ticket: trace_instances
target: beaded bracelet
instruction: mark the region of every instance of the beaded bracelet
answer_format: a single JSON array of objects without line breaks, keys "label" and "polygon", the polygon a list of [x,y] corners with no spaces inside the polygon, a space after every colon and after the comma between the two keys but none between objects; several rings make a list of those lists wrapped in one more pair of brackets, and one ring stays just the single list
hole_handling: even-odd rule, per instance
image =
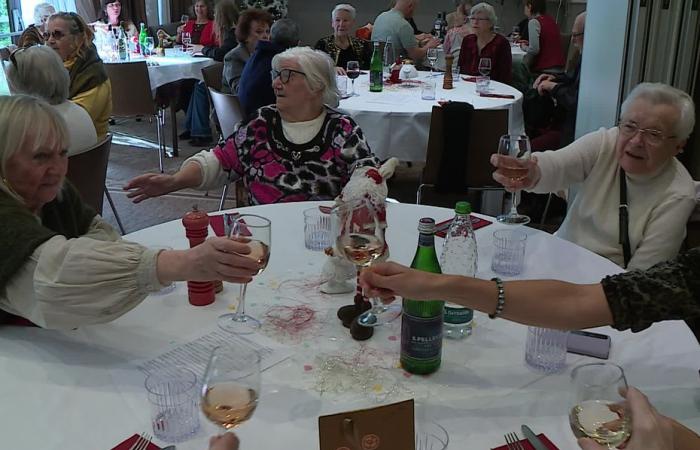
[{"label": "beaded bracelet", "polygon": [[504,308],[505,302],[505,296],[503,283],[501,279],[497,277],[490,279],[495,282],[498,292],[497,302],[495,312],[489,315],[489,319],[494,319],[498,317],[502,312]]}]

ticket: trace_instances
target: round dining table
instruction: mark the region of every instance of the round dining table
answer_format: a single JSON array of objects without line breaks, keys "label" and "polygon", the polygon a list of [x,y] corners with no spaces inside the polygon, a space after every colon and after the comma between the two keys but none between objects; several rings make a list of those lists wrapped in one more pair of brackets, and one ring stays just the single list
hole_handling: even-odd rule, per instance
[{"label": "round dining table", "polygon": [[[454,88],[449,90],[443,89],[443,73],[436,72],[431,76],[430,72],[420,71],[416,82],[391,85],[385,84],[382,93],[369,92],[369,74],[362,74],[355,81],[355,95],[344,98],[340,101],[339,109],[353,118],[358,124],[365,135],[371,149],[381,159],[395,157],[404,161],[425,161],[426,155],[432,109],[440,101],[456,101],[470,103],[476,109],[509,109],[509,133],[521,135],[524,131],[522,108],[522,93],[509,85],[494,81],[490,82],[490,93],[510,95],[514,98],[492,98],[479,96],[476,92],[476,84],[461,79],[453,84]],[[436,83],[435,100],[425,100],[421,98],[421,83],[430,80]],[[352,90],[351,80],[347,80],[347,93]]]},{"label": "round dining table", "polygon": [[[370,340],[355,342],[336,317],[336,308],[352,302],[353,293],[327,296],[319,291],[322,269],[328,257],[304,248],[302,211],[319,206],[314,202],[239,208],[240,213],[256,213],[272,220],[271,258],[268,267],[248,285],[246,313],[263,320],[263,327],[246,339],[267,339],[285,347],[291,356],[263,371],[259,404],[252,417],[236,429],[244,450],[319,449],[318,416],[415,399],[416,422],[436,422],[449,433],[449,449],[488,449],[505,445],[504,433],[519,432],[521,424],[527,424],[537,433],[544,433],[560,450],[578,448],[568,422],[572,388],[569,376],[574,365],[597,360],[569,353],[564,372],[546,375],[524,365],[526,326],[476,313],[472,335],[462,341],[444,340],[441,369],[429,376],[412,376],[399,368],[400,320],[376,329]],[[26,327],[0,328],[0,432],[4,448],[15,450],[110,449],[134,433],[152,432],[148,398],[136,362],[154,357],[174,345],[188,342],[193,333],[217,330],[217,316],[230,310],[239,286],[226,284],[214,303],[200,308],[188,304],[185,283],[177,283],[174,290],[152,294],[134,309],[110,323],[63,331]],[[683,321],[667,321],[635,334],[602,327],[594,330],[612,336],[610,361],[623,367],[629,383],[642,389],[660,411],[695,429],[700,431],[700,412],[698,407],[700,347]],[[520,279],[548,278],[590,284],[622,270],[612,262],[571,243],[535,229],[523,228],[527,234],[526,263]],[[429,216],[440,222],[453,216],[450,209],[407,204],[387,205],[387,238],[392,260],[409,265],[416,247],[418,219]],[[124,238],[154,247],[188,248],[181,221],[173,221],[131,233]],[[476,231],[479,254],[477,277],[491,279],[492,233],[506,225],[494,222]],[[269,312],[278,307],[304,308],[312,319],[306,328],[268,327]],[[207,424],[190,440],[177,444],[177,450],[204,450],[215,429]],[[443,239],[435,238],[439,252]]]}]

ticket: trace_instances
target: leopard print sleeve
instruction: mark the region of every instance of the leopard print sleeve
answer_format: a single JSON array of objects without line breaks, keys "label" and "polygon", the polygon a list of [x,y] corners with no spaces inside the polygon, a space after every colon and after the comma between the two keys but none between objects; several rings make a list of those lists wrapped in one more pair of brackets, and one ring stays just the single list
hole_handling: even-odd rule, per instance
[{"label": "leopard print sleeve", "polygon": [[635,333],[650,326],[655,322],[666,320],[687,320],[700,319],[700,248],[695,248],[681,255],[673,261],[660,263],[645,271],[636,270],[625,273],[607,277],[601,281],[613,318],[613,327],[619,330],[631,329]]}]

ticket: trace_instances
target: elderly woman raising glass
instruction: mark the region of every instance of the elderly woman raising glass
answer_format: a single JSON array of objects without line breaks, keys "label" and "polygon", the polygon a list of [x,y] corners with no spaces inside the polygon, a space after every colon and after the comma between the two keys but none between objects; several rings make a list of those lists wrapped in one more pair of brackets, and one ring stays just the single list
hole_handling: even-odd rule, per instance
[{"label": "elderly woman raising glass", "polygon": [[0,187],[0,218],[3,228],[0,240],[0,321],[6,323],[25,319],[44,328],[71,329],[82,325],[109,322],[135,307],[151,293],[177,280],[225,280],[238,283],[249,281],[259,268],[256,263],[242,255],[250,252],[247,245],[224,238],[211,238],[195,248],[186,250],[156,250],[123,240],[106,222],[82,202],[78,193],[70,183],[66,182],[68,137],[67,124],[53,108],[42,100],[24,95],[0,97]]},{"label": "elderly woman raising glass", "polygon": [[271,14],[263,9],[246,9],[241,15],[235,33],[239,44],[225,55],[224,59],[223,78],[223,91],[236,94],[238,91],[238,84],[246,63],[255,49],[258,41],[269,41],[270,37],[270,28],[273,20]]},{"label": "elderly woman raising glass", "polygon": [[[492,177],[509,190],[523,189],[538,193],[559,192],[581,182],[581,187],[569,206],[566,218],[557,232],[558,236],[575,243],[611,260],[620,266],[632,269],[646,269],[659,262],[673,258],[679,250],[685,234],[686,223],[695,206],[695,192],[693,180],[675,156],[682,151],[695,123],[693,100],[685,93],[662,83],[642,83],[632,90],[622,105],[619,126],[587,134],[563,149],[539,153],[527,161],[517,161],[505,156],[493,155],[491,160],[497,169]],[[527,176],[520,178],[509,178],[506,166],[515,163],[528,168]]]},{"label": "elderly woman raising glass", "polygon": [[331,16],[331,25],[333,29],[333,35],[322,38],[316,43],[315,48],[329,54],[335,65],[338,74],[344,74],[348,61],[358,61],[361,69],[369,69],[372,53],[372,48],[369,42],[355,37],[353,35],[355,24],[356,11],[354,7],[348,4],[337,4],[333,10]]},{"label": "elderly woman raising glass", "polygon": [[202,190],[222,186],[227,180],[226,170],[244,179],[251,204],[333,199],[338,195],[355,167],[363,165],[378,165],[378,160],[372,154],[358,125],[351,118],[331,109],[339,104],[333,63],[325,53],[305,47],[294,47],[275,56],[272,61],[272,82],[277,104],[260,108],[250,120],[242,122],[224,144],[211,151],[204,151],[187,160],[178,172],[172,175],[146,174],[131,180],[125,187],[135,203],[180,189],[194,187]]},{"label": "elderly woman raising glass", "polygon": [[486,3],[480,3],[472,7],[470,14],[470,22],[474,34],[470,34],[464,37],[461,46],[458,63],[461,73],[471,75],[479,75],[479,63],[482,58],[490,58],[491,62],[490,79],[504,83],[510,83],[512,76],[512,59],[510,44],[506,38],[494,31],[497,19],[494,8]]},{"label": "elderly woman raising glass", "polygon": [[112,109],[111,84],[93,41],[94,35],[92,31],[78,14],[70,12],[61,12],[51,16],[48,23],[47,40],[47,45],[56,51],[63,61],[64,67],[68,70],[70,79],[69,99],[85,109],[91,117],[99,139],[103,138],[108,130],[108,122]]}]

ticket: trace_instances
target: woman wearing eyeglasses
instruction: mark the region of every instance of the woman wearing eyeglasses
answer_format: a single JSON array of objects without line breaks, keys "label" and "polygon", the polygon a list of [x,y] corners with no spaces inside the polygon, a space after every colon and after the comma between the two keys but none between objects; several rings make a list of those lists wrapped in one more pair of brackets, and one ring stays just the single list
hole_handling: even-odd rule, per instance
[{"label": "woman wearing eyeglasses", "polygon": [[479,3],[470,9],[470,22],[473,33],[464,37],[461,44],[458,63],[461,73],[475,76],[479,76],[479,61],[483,58],[491,58],[490,78],[496,81],[510,84],[512,76],[512,59],[510,44],[504,36],[495,33],[494,28],[497,22],[497,18],[494,8],[486,3]]},{"label": "woman wearing eyeglasses", "polygon": [[125,187],[135,203],[187,187],[204,190],[222,186],[227,180],[227,171],[242,179],[248,190],[250,203],[255,205],[271,203],[335,199],[356,167],[368,165],[378,166],[379,162],[372,154],[361,130],[351,118],[331,109],[338,105],[339,98],[335,80],[334,63],[325,53],[305,47],[293,47],[275,56],[272,61],[272,84],[276,97],[276,104],[262,107],[255,112],[250,119],[240,123],[231,137],[212,151],[204,151],[187,160],[175,175],[146,174],[131,180]]},{"label": "woman wearing eyeglasses", "polygon": [[[695,123],[694,101],[685,93],[662,83],[643,83],[634,88],[622,105],[620,125],[610,129],[602,129],[584,136],[563,149],[539,153],[530,160],[522,162],[500,155],[492,155],[492,163],[497,168],[492,177],[509,190],[524,189],[538,194],[563,191],[576,184],[581,184],[576,197],[570,202],[566,218],[556,234],[609,259],[620,266],[630,269],[646,269],[659,262],[675,258],[685,236],[686,223],[696,204],[694,183],[687,171],[675,157],[682,151]],[[528,169],[527,176],[520,178],[508,177],[506,166],[522,165]]]},{"label": "woman wearing eyeglasses", "polygon": [[48,30],[46,43],[59,54],[70,77],[69,99],[85,109],[93,120],[99,141],[105,136],[108,130],[108,121],[112,110],[111,85],[103,64],[93,43],[94,34],[81,17],[75,13],[60,12],[51,16],[48,23]]}]

